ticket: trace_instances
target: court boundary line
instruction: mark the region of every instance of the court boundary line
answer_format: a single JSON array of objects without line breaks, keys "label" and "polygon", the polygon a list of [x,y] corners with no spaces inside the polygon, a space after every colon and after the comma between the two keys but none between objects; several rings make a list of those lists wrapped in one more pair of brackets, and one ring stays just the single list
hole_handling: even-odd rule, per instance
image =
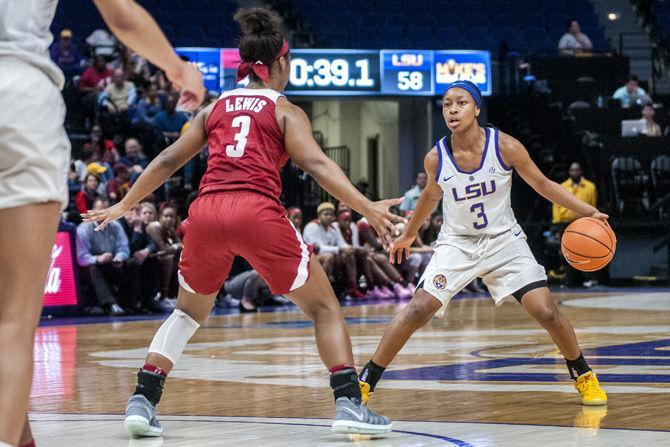
[{"label": "court boundary line", "polygon": [[[400,419],[393,422],[402,422],[413,423],[417,422],[426,423],[478,424],[505,425],[519,426],[540,427],[575,428],[583,428],[570,425],[542,424],[510,422],[465,421],[450,420],[444,421],[418,420],[404,420]],[[290,419],[332,420],[330,418],[308,417],[290,417],[268,416],[227,416],[205,415],[162,414],[158,417],[163,418],[167,417],[166,421],[188,422],[188,419],[180,420],[174,418],[227,418],[232,419],[241,418]],[[76,416],[118,416],[120,421],[123,414],[105,413],[64,413],[42,412],[31,412],[28,413],[29,420],[31,415],[53,415]],[[615,430],[670,433],[670,429],[656,429],[634,428],[612,427],[599,427],[599,430]],[[97,420],[93,419],[87,421],[82,419],[64,420],[54,420],[54,421],[67,422],[75,422],[79,421],[94,422]],[[220,422],[222,421],[211,420],[203,422]],[[251,420],[247,423],[253,423]]]}]

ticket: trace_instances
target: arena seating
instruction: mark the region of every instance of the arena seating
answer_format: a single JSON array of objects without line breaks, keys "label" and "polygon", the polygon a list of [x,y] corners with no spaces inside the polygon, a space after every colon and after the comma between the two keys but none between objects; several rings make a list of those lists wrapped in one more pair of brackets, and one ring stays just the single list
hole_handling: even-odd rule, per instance
[{"label": "arena seating", "polygon": [[[496,50],[504,40],[513,51],[544,53],[555,51],[558,42],[571,18],[578,20],[584,33],[590,37],[596,50],[604,51],[610,48],[599,25],[592,6],[589,2],[573,0],[505,0],[493,2],[482,0],[446,1],[418,0],[408,2],[396,0],[359,1],[355,0],[342,0],[335,2],[323,2],[312,0],[293,0],[294,8],[318,35],[320,46],[339,48],[451,48]],[[321,24],[328,23],[328,32],[320,33]]]},{"label": "arena seating", "polygon": [[[326,2],[314,0],[294,0],[282,2],[316,34],[316,46],[336,48],[422,48],[431,49],[448,48],[497,50],[503,40],[514,51],[541,53],[554,52],[570,18],[576,18],[593,43],[595,50],[603,51],[610,48],[589,2],[573,0],[505,0],[493,2],[482,0],[446,1],[420,0],[409,1],[391,0],[374,0],[370,1],[344,0]],[[142,4],[153,14],[171,41],[177,46],[200,46],[227,47],[234,46],[237,27],[231,18],[238,2],[227,0],[142,0]],[[92,2],[61,2],[52,28],[55,32],[65,27],[72,28],[76,39],[83,39],[103,24]],[[66,18],[75,16],[80,18],[74,23]]]},{"label": "arena seating", "polygon": [[[233,47],[239,30],[238,26],[233,22],[233,14],[238,6],[237,2],[230,0],[140,0],[139,2],[154,16],[169,39],[175,46]],[[92,31],[105,26],[93,2],[60,2],[51,30],[56,33],[63,28],[68,28],[72,30],[77,41],[83,41]],[[77,21],[73,21],[71,17],[78,17]]]},{"label": "arena seating", "polygon": [[652,11],[656,18],[657,23],[659,27],[664,34],[667,39],[670,35],[670,1],[664,0],[660,0],[658,1],[652,2]]}]

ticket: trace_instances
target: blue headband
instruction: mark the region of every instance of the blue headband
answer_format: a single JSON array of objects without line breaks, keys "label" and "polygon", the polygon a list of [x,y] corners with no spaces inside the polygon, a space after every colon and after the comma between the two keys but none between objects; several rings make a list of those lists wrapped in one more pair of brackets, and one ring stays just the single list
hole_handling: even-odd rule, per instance
[{"label": "blue headband", "polygon": [[458,80],[446,85],[445,95],[450,89],[458,87],[464,89],[470,93],[478,108],[481,108],[482,100],[482,95],[480,90],[478,86],[471,81],[463,80]]}]

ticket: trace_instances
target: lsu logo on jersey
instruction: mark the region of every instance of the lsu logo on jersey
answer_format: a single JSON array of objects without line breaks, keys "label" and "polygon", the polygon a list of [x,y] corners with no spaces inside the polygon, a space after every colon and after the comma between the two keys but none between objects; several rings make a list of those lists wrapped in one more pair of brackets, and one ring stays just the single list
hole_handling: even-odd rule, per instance
[{"label": "lsu logo on jersey", "polygon": [[446,288],[447,280],[445,276],[441,274],[439,274],[434,277],[432,281],[435,288],[439,290],[442,290]]},{"label": "lsu logo on jersey", "polygon": [[455,201],[460,202],[460,201],[469,200],[490,195],[496,192],[496,184],[494,178],[488,182],[483,182],[470,184],[466,186],[461,193],[456,187],[452,188],[452,193]]}]

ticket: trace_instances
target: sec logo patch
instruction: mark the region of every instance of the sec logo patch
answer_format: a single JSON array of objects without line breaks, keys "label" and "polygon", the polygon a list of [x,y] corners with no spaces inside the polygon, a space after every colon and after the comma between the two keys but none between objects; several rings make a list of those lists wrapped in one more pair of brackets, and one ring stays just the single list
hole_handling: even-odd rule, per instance
[{"label": "sec logo patch", "polygon": [[441,274],[439,274],[433,277],[433,284],[438,290],[442,290],[446,288],[447,280],[445,276]]}]

